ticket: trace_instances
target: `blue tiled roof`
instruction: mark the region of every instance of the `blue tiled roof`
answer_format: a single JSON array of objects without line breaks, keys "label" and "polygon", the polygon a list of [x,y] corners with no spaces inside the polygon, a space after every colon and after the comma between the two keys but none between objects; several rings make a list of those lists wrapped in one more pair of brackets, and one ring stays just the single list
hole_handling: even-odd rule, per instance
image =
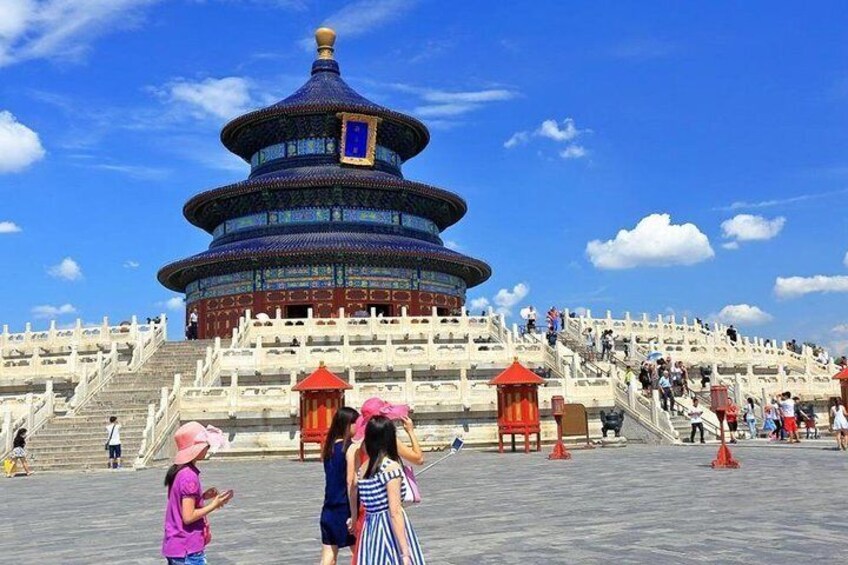
[{"label": "blue tiled roof", "polygon": [[355,91],[341,78],[338,63],[334,60],[319,60],[313,62],[311,78],[292,95],[270,106],[239,116],[226,124],[221,133],[222,142],[231,151],[249,160],[250,154],[243,152],[239,138],[241,133],[255,124],[284,115],[345,112],[364,113],[402,124],[413,131],[417,140],[414,154],[420,153],[429,141],[429,132],[422,122],[412,117],[392,110],[372,102]]},{"label": "blue tiled roof", "polygon": [[357,106],[370,113],[390,112],[389,109],[374,103],[362,96],[351,88],[341,77],[337,61],[317,59],[312,66],[312,76],[302,87],[286,98],[268,107],[270,109],[281,109],[314,105],[320,105]]},{"label": "blue tiled roof", "polygon": [[377,264],[395,259],[427,259],[455,266],[451,270],[466,280],[470,287],[479,284],[490,277],[491,271],[486,263],[466,256],[436,244],[417,239],[384,234],[345,232],[307,233],[269,236],[237,241],[212,248],[193,256],[166,266],[159,273],[159,282],[172,289],[182,291],[187,283],[185,271],[192,270],[191,281],[205,275],[200,272],[219,265],[244,260],[262,260],[263,264],[274,258],[294,258],[299,262],[310,262],[315,256],[356,256],[363,255],[374,259]]},{"label": "blue tiled roof", "polygon": [[279,170],[201,193],[191,198],[184,206],[184,215],[193,224],[208,230],[214,229],[215,225],[204,223],[201,215],[204,206],[214,201],[275,188],[304,188],[324,186],[372,187],[405,190],[427,198],[448,203],[453,211],[449,223],[440,225],[441,230],[459,220],[466,213],[467,205],[461,197],[453,193],[439,188],[409,180],[387,173],[370,169],[343,167],[336,165],[316,166],[292,168]]}]

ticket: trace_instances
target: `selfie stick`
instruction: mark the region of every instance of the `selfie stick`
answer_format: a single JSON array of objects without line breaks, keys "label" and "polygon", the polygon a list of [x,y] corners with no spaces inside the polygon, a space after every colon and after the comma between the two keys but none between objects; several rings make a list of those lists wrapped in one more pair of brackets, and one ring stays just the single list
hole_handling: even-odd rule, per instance
[{"label": "selfie stick", "polygon": [[449,453],[448,453],[439,459],[428,465],[421,470],[415,473],[416,476],[419,476],[428,470],[440,463],[444,461],[455,454],[458,453],[461,448],[455,448],[452,443]]}]

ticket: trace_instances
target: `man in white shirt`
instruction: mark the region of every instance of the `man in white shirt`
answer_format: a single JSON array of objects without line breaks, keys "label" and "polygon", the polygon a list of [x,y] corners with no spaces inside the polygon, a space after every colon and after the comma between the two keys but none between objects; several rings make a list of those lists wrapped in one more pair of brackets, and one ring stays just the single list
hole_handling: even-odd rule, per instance
[{"label": "man in white shirt", "polygon": [[198,339],[198,315],[196,309],[192,309],[189,318],[189,334],[188,339],[193,340]]},{"label": "man in white shirt", "polygon": [[697,429],[700,433],[700,443],[705,444],[704,433],[704,429],[702,420],[703,408],[700,406],[698,397],[694,397],[692,401],[692,409],[691,407],[688,413],[690,418],[691,430],[690,439],[690,443],[694,443],[695,436]]},{"label": "man in white shirt", "polygon": [[108,463],[107,468],[112,469],[119,469],[121,466],[121,444],[120,431],[121,427],[116,416],[111,416],[109,420],[110,424],[106,427],[107,435],[106,449],[108,452]]},{"label": "man in white shirt", "polygon": [[800,443],[800,439],[798,434],[795,407],[795,402],[792,398],[790,392],[784,392],[779,403],[780,412],[783,419],[783,427],[789,438],[789,443]]}]

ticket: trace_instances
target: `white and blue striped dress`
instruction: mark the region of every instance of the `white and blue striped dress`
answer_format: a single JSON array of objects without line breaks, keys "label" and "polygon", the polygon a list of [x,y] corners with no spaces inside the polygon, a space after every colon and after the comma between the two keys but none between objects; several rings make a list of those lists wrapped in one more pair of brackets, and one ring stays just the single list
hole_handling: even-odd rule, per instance
[{"label": "white and blue striped dress", "polygon": [[[379,471],[372,477],[358,480],[359,499],[367,511],[359,542],[357,560],[358,565],[402,565],[401,548],[394,535],[390,520],[387,487],[388,481],[401,478],[401,500],[407,484],[402,480],[402,470],[398,468],[387,472],[386,468],[391,462],[387,459],[382,464]],[[404,511],[404,518],[407,540],[411,561],[415,565],[426,565],[418,540],[409,520]]]}]

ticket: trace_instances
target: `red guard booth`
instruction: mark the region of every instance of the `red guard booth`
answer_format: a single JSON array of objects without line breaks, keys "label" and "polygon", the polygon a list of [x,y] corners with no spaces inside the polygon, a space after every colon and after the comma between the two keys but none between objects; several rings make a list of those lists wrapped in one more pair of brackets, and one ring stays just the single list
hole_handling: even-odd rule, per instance
[{"label": "red guard booth", "polygon": [[300,460],[304,461],[304,443],[315,443],[322,445],[328,433],[334,416],[337,410],[344,405],[344,391],[353,387],[328,370],[321,361],[318,369],[291,389],[300,393]]},{"label": "red guard booth", "polygon": [[841,396],[842,398],[843,406],[848,406],[848,367],[847,367],[836,374],[833,378],[840,381]]},{"label": "red guard booth", "polygon": [[515,436],[522,433],[525,437],[525,454],[530,452],[530,436],[536,433],[536,450],[541,451],[541,436],[538,396],[538,386],[545,383],[543,379],[520,364],[517,359],[507,369],[487,383],[497,386],[498,410],[498,426],[499,452],[503,454],[503,435],[512,435],[512,451],[516,451]]}]

